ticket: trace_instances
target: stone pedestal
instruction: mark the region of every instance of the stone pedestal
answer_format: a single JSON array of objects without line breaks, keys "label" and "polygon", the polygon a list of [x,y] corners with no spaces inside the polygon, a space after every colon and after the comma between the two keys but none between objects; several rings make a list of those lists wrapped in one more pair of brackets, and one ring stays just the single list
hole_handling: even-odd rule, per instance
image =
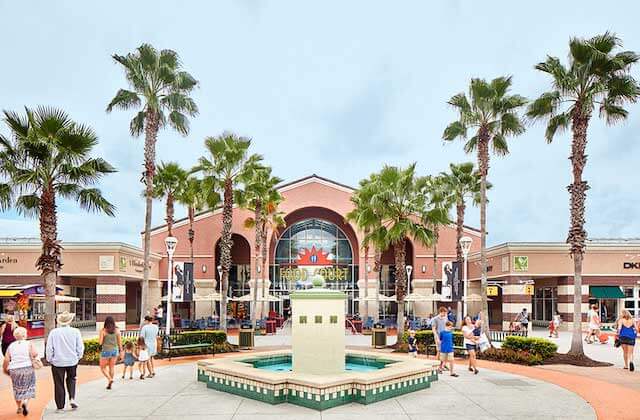
[{"label": "stone pedestal", "polygon": [[293,371],[299,373],[320,374],[325,375],[345,372],[345,292],[323,289],[311,289],[291,293],[292,325],[292,357]]}]

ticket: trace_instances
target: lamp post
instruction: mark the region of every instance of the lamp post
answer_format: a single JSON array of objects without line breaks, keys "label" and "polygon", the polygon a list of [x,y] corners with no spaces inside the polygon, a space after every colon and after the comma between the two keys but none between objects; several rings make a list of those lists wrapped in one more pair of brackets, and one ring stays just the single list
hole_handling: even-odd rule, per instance
[{"label": "lamp post", "polygon": [[172,319],[172,305],[171,301],[173,289],[173,257],[178,240],[174,236],[169,236],[165,238],[165,245],[169,260],[168,263],[167,291],[167,308],[166,315],[167,319],[165,328],[167,338],[170,334],[170,330]]},{"label": "lamp post", "polygon": [[406,269],[407,279],[407,290],[409,293],[410,295],[411,291],[411,274],[413,269],[412,265],[408,265],[404,268]]},{"label": "lamp post", "polygon": [[222,266],[220,265],[217,266],[217,271],[219,276],[219,280],[220,300],[220,309],[218,315],[220,317],[221,317],[222,307],[222,272],[223,274]]},{"label": "lamp post", "polygon": [[467,260],[471,245],[472,241],[472,237],[464,236],[460,238],[460,243],[463,255],[464,260],[463,275],[463,283],[464,307],[464,311],[463,316],[466,316],[468,311],[467,292],[468,294],[468,279]]}]

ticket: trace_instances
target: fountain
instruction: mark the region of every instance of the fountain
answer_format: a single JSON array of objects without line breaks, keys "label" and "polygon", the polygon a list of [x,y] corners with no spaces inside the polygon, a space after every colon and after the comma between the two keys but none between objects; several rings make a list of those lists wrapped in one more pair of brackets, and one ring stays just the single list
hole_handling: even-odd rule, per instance
[{"label": "fountain", "polygon": [[242,355],[198,361],[198,380],[205,383],[210,388],[273,404],[286,402],[320,410],[352,402],[367,404],[429,387],[431,382],[437,380],[437,362],[397,355],[345,349],[345,320],[344,309],[346,295],[340,291],[315,287],[308,290],[295,291],[290,295],[292,312],[292,350],[263,352],[250,356]]}]

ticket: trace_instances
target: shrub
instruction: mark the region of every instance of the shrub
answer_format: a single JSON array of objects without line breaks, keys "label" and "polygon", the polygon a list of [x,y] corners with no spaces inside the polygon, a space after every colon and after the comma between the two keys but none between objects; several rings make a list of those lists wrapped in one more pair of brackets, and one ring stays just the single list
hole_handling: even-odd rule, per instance
[{"label": "shrub", "polygon": [[[418,330],[415,335],[417,341],[418,347],[418,351],[421,353],[427,352],[426,351],[427,346],[435,344],[435,342],[432,330]],[[405,332],[398,340],[396,352],[408,352],[408,341],[409,333]],[[460,331],[454,330],[453,335],[454,346],[463,346],[463,335]]]},{"label": "shrub", "polygon": [[513,336],[507,336],[502,344],[502,348],[527,353],[541,357],[543,361],[553,356],[557,350],[557,345],[550,341],[542,338]]},{"label": "shrub", "polygon": [[537,365],[542,364],[543,358],[539,355],[530,353],[523,351],[517,351],[512,349],[500,348],[491,348],[483,352],[477,354],[479,359],[489,360],[499,362],[527,365]]}]

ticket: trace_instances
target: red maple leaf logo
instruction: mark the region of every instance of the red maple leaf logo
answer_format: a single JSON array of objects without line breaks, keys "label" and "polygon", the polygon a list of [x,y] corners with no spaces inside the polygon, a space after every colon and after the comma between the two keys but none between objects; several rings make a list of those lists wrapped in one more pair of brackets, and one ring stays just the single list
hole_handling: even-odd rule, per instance
[{"label": "red maple leaf logo", "polygon": [[334,263],[332,258],[330,258],[329,254],[324,252],[322,249],[318,250],[313,245],[310,251],[308,248],[302,249],[299,253],[297,257],[297,265],[331,265]]}]

